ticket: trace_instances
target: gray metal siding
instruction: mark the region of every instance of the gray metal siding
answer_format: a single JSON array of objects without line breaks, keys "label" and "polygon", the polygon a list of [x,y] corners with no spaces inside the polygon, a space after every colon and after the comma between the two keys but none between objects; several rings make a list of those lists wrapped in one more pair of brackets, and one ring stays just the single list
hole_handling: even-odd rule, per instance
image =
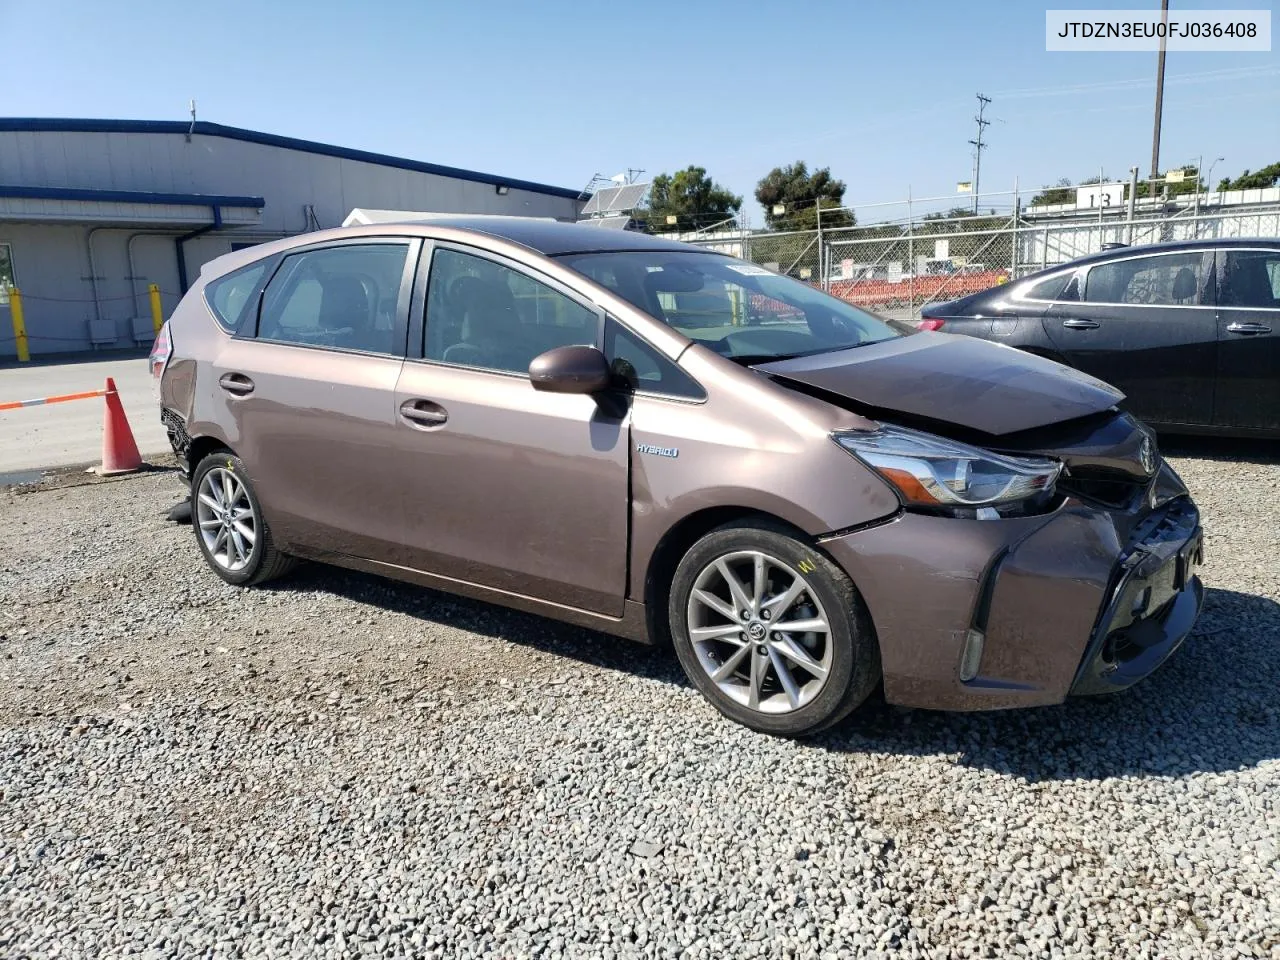
[{"label": "gray metal siding", "polygon": [[313,204],[321,226],[337,226],[354,207],[545,216],[574,219],[580,204],[574,200],[512,188],[506,196],[498,195],[493,185],[213,136],[195,135],[190,143],[175,134],[0,131],[0,183],[16,185],[265,196],[262,230],[288,233],[302,229],[304,205]]}]

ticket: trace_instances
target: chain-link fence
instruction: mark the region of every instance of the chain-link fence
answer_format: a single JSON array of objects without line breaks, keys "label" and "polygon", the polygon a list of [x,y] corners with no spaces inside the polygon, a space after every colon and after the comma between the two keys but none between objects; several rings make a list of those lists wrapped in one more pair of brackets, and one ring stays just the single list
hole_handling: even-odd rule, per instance
[{"label": "chain-link fence", "polygon": [[1122,208],[1050,217],[1027,216],[1018,205],[1015,194],[983,196],[982,210],[977,214],[917,213],[912,202],[857,209],[860,220],[869,213],[885,217],[880,222],[850,227],[787,232],[730,231],[694,238],[692,242],[752,261],[821,287],[841,298],[874,311],[914,317],[925,303],[961,297],[1103,249],[1109,244],[1140,245],[1174,240],[1237,237],[1280,237],[1280,202],[1208,208],[1190,206],[1175,212],[1156,211],[1132,216]]}]

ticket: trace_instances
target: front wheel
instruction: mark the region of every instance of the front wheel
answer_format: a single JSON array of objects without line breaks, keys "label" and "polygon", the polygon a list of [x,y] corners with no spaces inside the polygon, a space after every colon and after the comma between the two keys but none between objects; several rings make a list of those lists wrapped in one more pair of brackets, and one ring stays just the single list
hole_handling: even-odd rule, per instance
[{"label": "front wheel", "polygon": [[865,700],[880,680],[879,650],[870,618],[851,580],[832,561],[783,526],[764,522],[718,527],[695,544],[677,566],[668,611],[675,650],[690,681],[725,715],[753,729],[777,735],[795,736],[816,732],[841,720]]},{"label": "front wheel", "polygon": [[197,465],[192,478],[192,523],[200,549],[207,563],[224,581],[236,585],[258,584],[282,575],[294,565],[295,560],[277,549],[262,513],[261,506],[241,460],[230,452],[222,451],[208,455]]}]

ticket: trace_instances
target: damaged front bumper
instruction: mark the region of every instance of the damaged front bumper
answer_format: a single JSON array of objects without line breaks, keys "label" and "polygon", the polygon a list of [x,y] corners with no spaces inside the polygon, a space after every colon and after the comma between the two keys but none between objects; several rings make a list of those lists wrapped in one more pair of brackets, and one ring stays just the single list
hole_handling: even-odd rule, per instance
[{"label": "damaged front bumper", "polygon": [[[819,541],[853,580],[868,606],[881,649],[886,700],[902,705],[945,710],[983,710],[1061,703],[1068,695],[1106,693],[1126,688],[1156,669],[1189,636],[1204,599],[1197,572],[1203,556],[1199,513],[1174,473],[1165,466],[1151,488],[1165,491],[1158,506],[1119,512],[1070,498],[1051,515],[985,522],[903,513],[889,523]],[[910,584],[910,602],[904,602],[904,584]]]},{"label": "damaged front bumper", "polygon": [[1203,536],[1196,507],[1188,498],[1180,498],[1149,518],[1117,565],[1117,579],[1109,602],[1102,612],[1070,692],[1091,695],[1121,691],[1154,671],[1189,636],[1203,603],[1203,588],[1197,573],[1203,562]]}]

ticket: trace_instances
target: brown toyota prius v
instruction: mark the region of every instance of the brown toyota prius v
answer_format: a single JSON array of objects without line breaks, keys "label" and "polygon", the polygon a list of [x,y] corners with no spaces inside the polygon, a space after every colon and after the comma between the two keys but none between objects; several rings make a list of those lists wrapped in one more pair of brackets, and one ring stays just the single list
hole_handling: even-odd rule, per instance
[{"label": "brown toyota prius v", "polygon": [[815,289],[738,258],[634,233],[528,219],[458,218],[317,232],[243,250],[210,262],[167,324],[152,355],[166,428],[190,478],[196,543],[211,569],[229,583],[250,586],[284,573],[299,558],[323,561],[514,607],[639,641],[671,642],[691,682],[726,716],[762,731],[795,736],[835,724],[881,684],[889,703],[965,711],[1038,705],[1123,689],[1153,671],[1188,635],[1202,605],[1200,517],[1181,480],[1158,454],[1152,432],[1116,408],[1123,395],[1089,375],[1000,345],[934,332],[912,334]]}]

